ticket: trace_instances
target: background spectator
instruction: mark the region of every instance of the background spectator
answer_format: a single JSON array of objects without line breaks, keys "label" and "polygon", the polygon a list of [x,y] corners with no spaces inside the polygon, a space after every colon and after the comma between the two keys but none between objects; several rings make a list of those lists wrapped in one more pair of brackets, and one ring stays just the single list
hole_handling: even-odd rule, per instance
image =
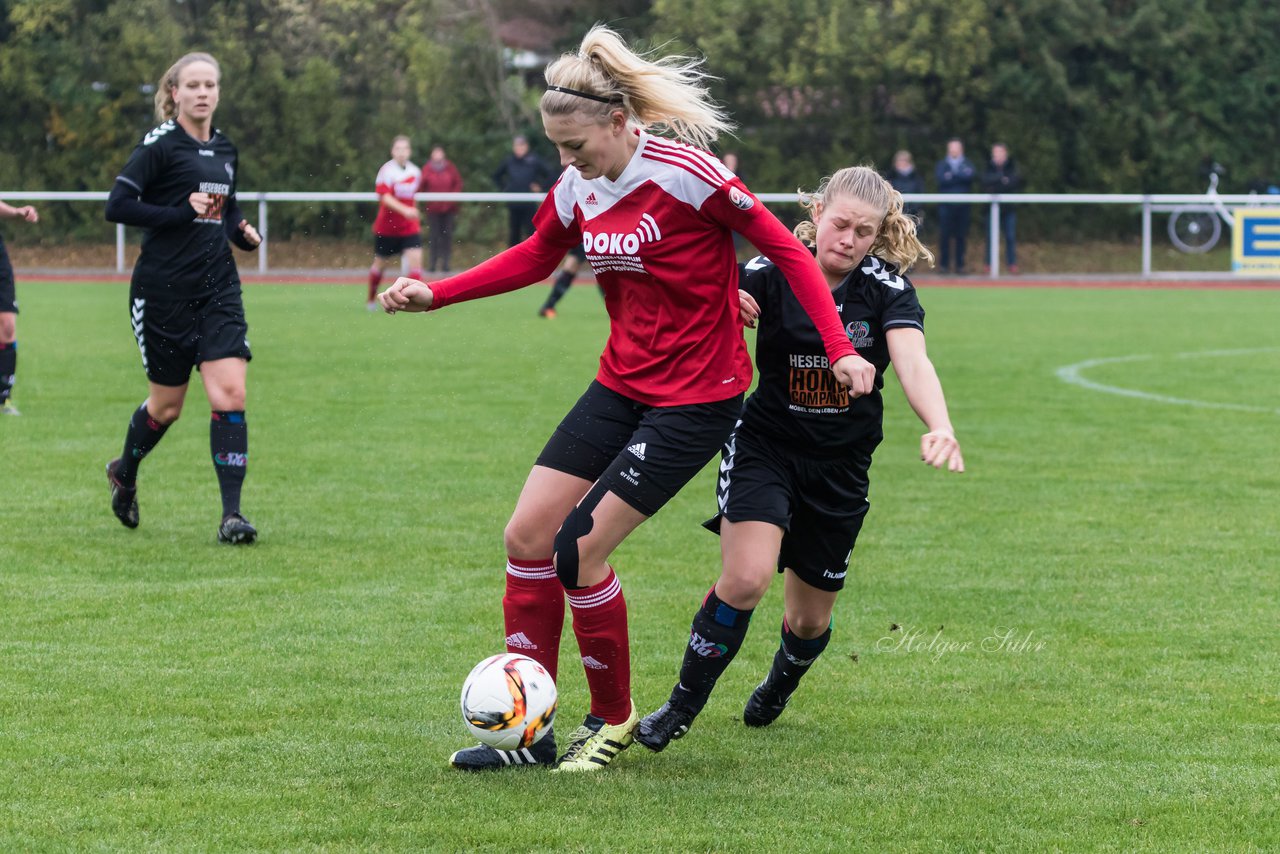
[{"label": "background spectator", "polygon": [[[506,192],[543,192],[548,181],[549,171],[541,159],[531,151],[526,136],[515,136],[513,140],[511,154],[506,157],[493,176],[493,180],[500,190]],[[508,245],[513,246],[533,234],[533,216],[537,209],[537,203],[531,202],[508,202],[509,224]]]},{"label": "background spectator", "polygon": [[[971,210],[970,205],[966,204],[944,204],[939,206],[940,249],[939,256],[941,273],[965,273],[965,256],[967,233],[969,229]],[[956,137],[948,141],[945,158],[937,163],[935,171],[938,193],[964,194],[972,192],[975,175],[975,167],[964,155],[963,142]]]},{"label": "background spectator", "polygon": [[[428,254],[427,271],[436,271],[438,266],[440,272],[449,274],[452,244],[452,234],[459,206],[457,202],[435,201],[426,203],[425,207],[428,223]],[[437,146],[432,149],[430,158],[422,170],[420,192],[432,192],[449,193],[463,191],[463,181],[458,169],[446,156],[443,147]]]},{"label": "background spectator", "polygon": [[[924,181],[920,174],[916,171],[912,154],[907,150],[900,150],[894,155],[892,168],[886,177],[893,188],[902,194],[917,194],[926,192]],[[916,219],[918,224],[923,221],[923,207],[918,203],[904,203],[903,212],[907,215]]]},{"label": "background spectator", "polygon": [[[983,192],[1006,194],[1020,192],[1022,187],[1022,178],[1018,171],[1005,143],[997,142],[992,146],[991,155],[982,179]],[[1015,274],[1019,271],[1016,259],[1016,209],[1011,203],[1001,201],[1000,212],[999,233],[1004,245],[1006,264],[1008,271]]]}]

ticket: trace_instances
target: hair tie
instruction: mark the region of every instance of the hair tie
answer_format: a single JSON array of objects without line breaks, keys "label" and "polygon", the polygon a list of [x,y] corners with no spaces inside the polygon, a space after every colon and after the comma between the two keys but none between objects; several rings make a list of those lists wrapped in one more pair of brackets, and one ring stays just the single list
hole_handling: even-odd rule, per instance
[{"label": "hair tie", "polygon": [[561,86],[549,85],[546,91],[553,91],[571,95],[603,103],[621,103],[623,99],[619,96],[606,97]]}]

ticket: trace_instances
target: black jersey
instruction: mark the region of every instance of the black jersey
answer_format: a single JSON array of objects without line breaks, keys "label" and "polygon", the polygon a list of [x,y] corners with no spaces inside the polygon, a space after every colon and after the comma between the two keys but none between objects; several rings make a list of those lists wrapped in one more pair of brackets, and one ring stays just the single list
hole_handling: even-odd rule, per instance
[{"label": "black jersey", "polygon": [[743,427],[807,453],[836,456],[855,449],[869,453],[881,442],[883,408],[881,391],[890,359],[884,332],[897,326],[923,330],[924,313],[913,286],[893,265],[869,254],[832,293],[847,334],[859,354],[876,368],[875,387],[870,394],[850,400],[847,388],[836,381],[817,330],[791,291],[780,269],[760,256],[743,265],[740,287],[752,295],[760,305],[756,349],[759,384],[744,406]]},{"label": "black jersey", "polygon": [[[131,155],[113,187],[107,206],[107,219],[146,228],[141,253],[133,272],[134,295],[162,299],[194,299],[240,284],[228,240],[249,249],[237,227],[242,218],[235,195],[238,162],[236,147],[215,128],[208,142],[197,141],[172,118],[146,134]],[[212,210],[199,217],[187,201],[194,192],[208,193],[213,199]]]}]

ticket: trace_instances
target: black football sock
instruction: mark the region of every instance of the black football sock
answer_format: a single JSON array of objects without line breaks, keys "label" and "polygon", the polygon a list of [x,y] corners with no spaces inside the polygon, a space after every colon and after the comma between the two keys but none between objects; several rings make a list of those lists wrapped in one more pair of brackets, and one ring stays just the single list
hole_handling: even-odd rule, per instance
[{"label": "black football sock", "polygon": [[821,636],[810,639],[803,639],[794,634],[784,618],[781,643],[776,654],[769,674],[766,681],[776,691],[784,696],[789,696],[798,686],[799,682],[828,644],[832,633],[831,625]]},{"label": "black football sock", "polygon": [[557,277],[553,285],[550,293],[546,301],[543,306],[544,310],[553,308],[569,289],[576,274],[565,271],[561,271]]},{"label": "black football sock", "polygon": [[210,425],[210,448],[221,494],[224,516],[240,512],[240,495],[247,468],[248,451],[247,447],[248,439],[247,423],[244,411],[212,411]]},{"label": "black football sock", "polygon": [[718,599],[713,586],[694,617],[691,626],[689,642],[684,654],[679,683],[672,693],[672,701],[691,708],[697,713],[704,706],[718,680],[740,649],[747,633],[753,609],[743,610],[735,609]]},{"label": "black football sock", "polygon": [[0,344],[0,406],[4,405],[8,400],[16,379],[17,341],[6,344]]},{"label": "black football sock", "polygon": [[115,474],[122,485],[129,489],[135,486],[138,468],[143,458],[158,444],[170,425],[162,424],[150,416],[145,402],[136,410],[130,421],[119,466]]}]

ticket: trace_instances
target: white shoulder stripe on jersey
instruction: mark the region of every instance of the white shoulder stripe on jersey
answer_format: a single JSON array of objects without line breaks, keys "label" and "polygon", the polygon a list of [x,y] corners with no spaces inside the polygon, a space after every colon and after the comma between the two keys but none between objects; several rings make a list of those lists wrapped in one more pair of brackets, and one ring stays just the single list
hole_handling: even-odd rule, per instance
[{"label": "white shoulder stripe on jersey", "polygon": [[116,181],[125,183],[136,190],[140,193],[144,191],[136,183],[122,175],[119,176],[117,176]]},{"label": "white shoulder stripe on jersey", "polygon": [[679,143],[650,136],[647,150],[661,153],[684,160],[699,170],[699,174],[706,176],[715,187],[719,187],[732,177],[732,173],[713,157],[700,149]]}]

